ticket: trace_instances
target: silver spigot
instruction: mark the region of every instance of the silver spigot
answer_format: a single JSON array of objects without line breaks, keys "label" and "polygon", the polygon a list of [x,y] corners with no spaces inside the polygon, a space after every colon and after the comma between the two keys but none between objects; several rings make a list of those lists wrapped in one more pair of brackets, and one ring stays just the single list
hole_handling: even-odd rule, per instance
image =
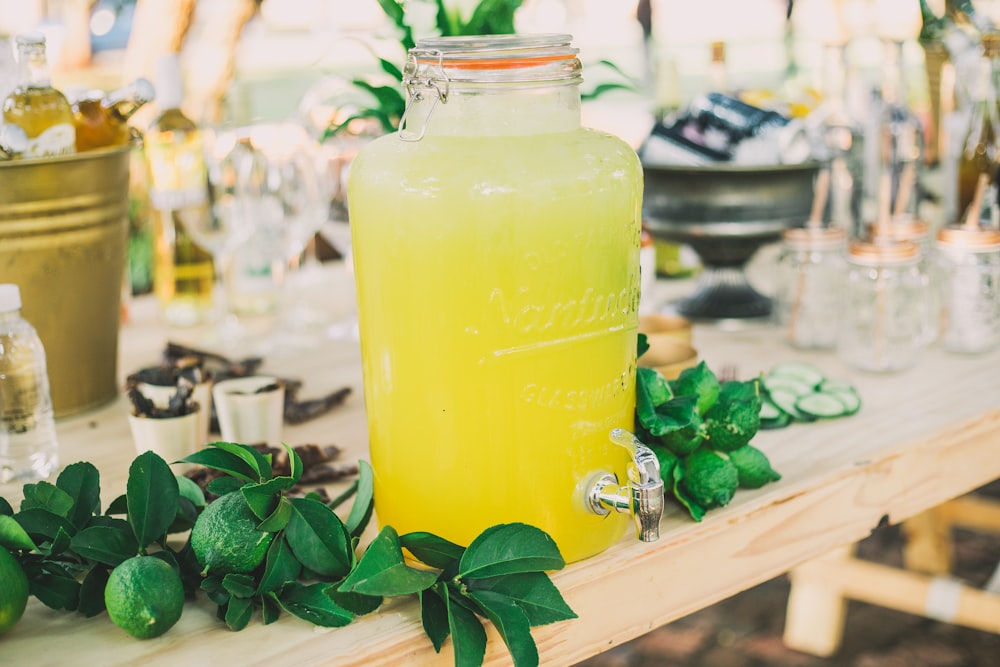
[{"label": "silver spigot", "polygon": [[616,474],[600,472],[588,491],[588,509],[601,516],[609,515],[612,509],[620,513],[630,513],[635,524],[637,538],[645,543],[659,539],[659,525],[664,505],[664,485],[660,475],[659,464],[655,453],[637,439],[632,433],[620,428],[611,431],[610,438],[612,442],[628,449],[633,457],[627,467],[628,483],[620,486]]}]

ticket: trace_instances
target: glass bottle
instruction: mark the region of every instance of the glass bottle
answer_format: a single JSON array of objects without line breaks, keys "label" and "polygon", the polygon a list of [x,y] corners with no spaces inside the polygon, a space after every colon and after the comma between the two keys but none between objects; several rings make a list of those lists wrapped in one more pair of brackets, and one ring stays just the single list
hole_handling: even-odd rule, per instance
[{"label": "glass bottle", "polygon": [[[870,123],[866,129],[865,146],[865,194],[862,210],[862,220],[882,219],[887,213],[891,218],[919,218],[919,195],[924,142],[921,124],[908,105],[903,65],[903,43],[886,40],[883,44],[882,82],[876,93]],[[886,183],[888,183],[888,211],[879,210],[884,203],[882,195]]]},{"label": "glass bottle", "polygon": [[547,530],[569,562],[594,554],[618,541],[630,523],[623,514],[599,517],[585,510],[585,482],[599,469],[622,471],[629,453],[609,440],[609,431],[634,424],[634,391],[640,274],[642,168],[634,150],[618,138],[580,126],[581,64],[567,34],[425,39],[411,50],[404,74],[411,101],[398,133],[381,137],[363,147],[353,162],[348,184],[366,404],[378,518],[400,531],[426,530],[466,545],[486,526],[517,520]]},{"label": "glass bottle", "polygon": [[67,99],[62,92],[52,87],[47,63],[45,38],[41,33],[16,36],[18,59],[18,83],[4,101],[3,107],[4,122],[21,126],[28,138],[28,143],[23,155],[27,158],[36,158],[70,154],[74,152],[75,134],[72,109]]},{"label": "glass bottle", "polygon": [[845,287],[845,307],[838,335],[837,354],[845,363],[862,370],[881,372],[900,371],[914,366],[925,343],[926,314],[928,299],[928,284],[920,270],[918,247],[910,241],[888,242],[854,241],[849,245],[847,281]]},{"label": "glass bottle", "polygon": [[[1000,80],[1000,32],[992,32],[982,36],[982,55],[973,92],[973,103],[967,131],[961,142],[962,147],[958,162],[958,190],[957,211],[959,222],[970,219],[978,221],[981,217],[994,218],[990,213],[996,206],[997,171],[1000,166],[1000,149],[997,144],[1000,137],[1000,99],[997,86]],[[981,173],[987,177],[987,184],[994,195],[985,198],[987,216],[982,216],[982,211],[969,211]]]},{"label": "glass bottle", "polygon": [[847,235],[841,228],[807,227],[786,230],[782,235],[782,246],[777,259],[773,314],[788,344],[800,348],[834,348],[837,342],[837,330],[843,310],[843,298],[847,269],[846,257]]},{"label": "glass bottle", "polygon": [[159,61],[157,69],[157,84],[159,113],[146,132],[144,145],[149,172],[150,219],[152,224],[155,252],[154,290],[158,297],[165,320],[172,325],[189,326],[205,322],[211,310],[215,273],[211,254],[194,241],[185,226],[197,217],[211,215],[201,133],[195,122],[188,118],[180,108],[183,96],[179,62],[174,55]]},{"label": "glass bottle", "polygon": [[939,231],[936,242],[934,283],[939,295],[941,326],[940,344],[949,351],[972,354],[991,351],[1000,344],[1000,230],[966,226],[949,226]]},{"label": "glass bottle", "polygon": [[154,91],[152,83],[143,78],[139,78],[129,84],[102,96],[88,96],[76,101],[73,105],[77,152],[106,147],[127,145],[130,138],[128,123],[129,118],[144,105],[154,99]]},{"label": "glass bottle", "polygon": [[16,125],[0,123],[0,161],[16,159],[22,157],[27,147],[28,141],[27,136],[22,128]]},{"label": "glass bottle", "polygon": [[51,400],[44,347],[34,327],[22,317],[20,290],[16,284],[0,284],[0,484],[12,481],[29,482],[49,477],[58,467],[58,446]]},{"label": "glass bottle", "polygon": [[722,41],[713,41],[710,45],[710,59],[708,77],[708,92],[728,93],[730,89],[730,84],[727,64],[726,59],[726,44]]}]

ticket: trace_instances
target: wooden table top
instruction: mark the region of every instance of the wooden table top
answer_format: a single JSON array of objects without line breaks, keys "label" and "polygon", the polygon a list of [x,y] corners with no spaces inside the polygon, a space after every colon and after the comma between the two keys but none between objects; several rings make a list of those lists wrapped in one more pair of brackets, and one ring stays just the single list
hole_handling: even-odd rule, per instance
[{"label": "wooden table top", "polygon": [[[830,376],[854,382],[864,402],[855,416],[759,433],[753,443],[765,452],[784,479],[758,490],[740,490],[729,507],[712,510],[703,522],[695,523],[669,501],[659,541],[643,545],[629,536],[608,551],[553,574],[553,580],[580,618],[533,629],[542,665],[570,665],[755,585],[835,547],[862,539],[883,521],[895,523],[1000,477],[1000,352],[966,357],[929,348],[915,369],[887,376],[849,370],[830,352],[799,352],[782,343],[775,328],[760,324],[729,331],[719,326],[696,325],[693,342],[712,369],[735,363],[742,378],[752,377],[778,361],[807,360]],[[338,629],[320,629],[288,615],[265,627],[257,616],[247,629],[233,634],[215,616],[215,606],[201,594],[172,629],[160,638],[142,641],[129,637],[102,614],[93,618],[48,609],[32,598],[21,622],[0,638],[0,663],[34,665],[207,664],[222,657],[234,664],[343,665],[453,665],[450,641],[438,655],[422,631],[416,598],[393,599],[376,612]],[[317,396],[346,385],[355,389],[347,403],[324,417],[284,430],[288,443],[336,443],[346,449],[343,461],[368,457],[357,346],[353,341],[329,341],[313,351],[269,357],[262,371],[303,379],[302,398]],[[87,459],[101,470],[103,505],[124,490],[128,466],[135,454],[127,424],[128,402],[120,395],[111,405],[57,423],[63,464]],[[132,320],[122,329],[119,375],[156,362],[167,339],[196,344],[205,337],[196,330],[167,330],[157,322],[155,303],[145,297],[134,304]],[[509,665],[507,649],[490,626],[486,665]],[[17,508],[20,489],[6,485],[0,492]]]}]

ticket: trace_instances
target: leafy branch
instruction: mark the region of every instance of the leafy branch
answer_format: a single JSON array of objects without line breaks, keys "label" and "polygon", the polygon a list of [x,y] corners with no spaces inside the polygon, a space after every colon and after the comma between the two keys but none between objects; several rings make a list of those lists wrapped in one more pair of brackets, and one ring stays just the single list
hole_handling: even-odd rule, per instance
[{"label": "leafy branch", "polygon": [[[298,454],[286,445],[290,463],[288,475],[274,475],[270,456],[243,444],[217,442],[182,460],[223,472],[206,489],[220,498],[207,504],[202,490],[191,480],[174,474],[164,460],[150,451],[138,456],[130,466],[126,492],[100,513],[100,481],[97,469],[85,461],[68,466],[53,483],[26,484],[19,512],[0,497],[0,546],[9,549],[28,576],[30,593],[51,608],[94,616],[104,611],[104,588],[115,567],[139,554],[161,558],[179,573],[189,598],[201,589],[218,607],[218,615],[232,631],[242,630],[259,614],[264,624],[273,623],[284,612],[321,627],[340,627],[378,608],[386,597],[417,595],[424,629],[437,652],[451,636],[456,665],[480,665],[487,643],[482,618],[494,623],[518,667],[538,665],[538,655],[530,628],[576,617],[545,573],[565,566],[555,542],[544,531],[522,523],[501,524],[487,529],[466,548],[429,533],[398,534],[386,525],[358,558],[358,543],[373,513],[373,475],[370,465],[359,461],[359,478],[345,494],[325,504],[315,492],[298,498],[287,495],[301,477],[303,466]],[[344,520],[334,510],[351,496],[355,499]],[[179,548],[171,537],[191,530]],[[408,563],[402,554],[405,547],[420,563]]]}]

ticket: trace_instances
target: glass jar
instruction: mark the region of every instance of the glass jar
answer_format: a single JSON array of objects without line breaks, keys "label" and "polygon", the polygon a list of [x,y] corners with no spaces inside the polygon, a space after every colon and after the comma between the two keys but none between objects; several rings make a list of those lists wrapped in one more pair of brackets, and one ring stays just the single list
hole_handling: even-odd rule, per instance
[{"label": "glass jar", "polygon": [[597,553],[620,540],[629,523],[621,513],[603,517],[586,511],[582,484],[598,470],[612,470],[624,481],[628,450],[609,441],[609,431],[633,425],[641,221],[641,166],[634,150],[618,138],[580,127],[581,64],[567,34],[424,39],[409,54],[403,77],[411,100],[397,132],[371,141],[355,157],[348,182],[362,362],[377,516],[400,533],[426,530],[466,545],[482,530],[498,523],[520,521],[547,530],[569,562]]},{"label": "glass jar", "polygon": [[936,302],[936,293],[931,287],[933,246],[934,240],[930,224],[925,221],[906,216],[901,216],[882,223],[872,224],[869,228],[870,239],[877,243],[893,243],[901,241],[908,241],[916,244],[919,255],[919,268],[922,278],[927,285],[928,297],[923,311],[924,327],[921,341],[925,346],[934,343],[938,336],[939,328],[938,306]]},{"label": "glass jar", "polygon": [[940,306],[941,330],[940,342],[946,350],[963,353],[980,353],[992,350],[1000,343],[1000,230],[958,226],[941,229],[937,237],[935,263],[935,284]]},{"label": "glass jar", "polygon": [[904,370],[913,366],[925,344],[923,340],[928,300],[928,283],[920,268],[918,247],[910,241],[884,242],[857,241],[850,244],[848,254],[848,270],[845,294],[845,308],[838,338],[838,355],[846,363],[862,370],[883,372]]},{"label": "glass jar", "polygon": [[843,298],[847,269],[846,257],[847,237],[841,228],[805,227],[785,230],[782,235],[782,247],[777,259],[777,271],[774,295],[774,316],[783,333],[785,340],[792,346],[802,348],[833,348],[837,342],[837,330],[843,308]]}]

